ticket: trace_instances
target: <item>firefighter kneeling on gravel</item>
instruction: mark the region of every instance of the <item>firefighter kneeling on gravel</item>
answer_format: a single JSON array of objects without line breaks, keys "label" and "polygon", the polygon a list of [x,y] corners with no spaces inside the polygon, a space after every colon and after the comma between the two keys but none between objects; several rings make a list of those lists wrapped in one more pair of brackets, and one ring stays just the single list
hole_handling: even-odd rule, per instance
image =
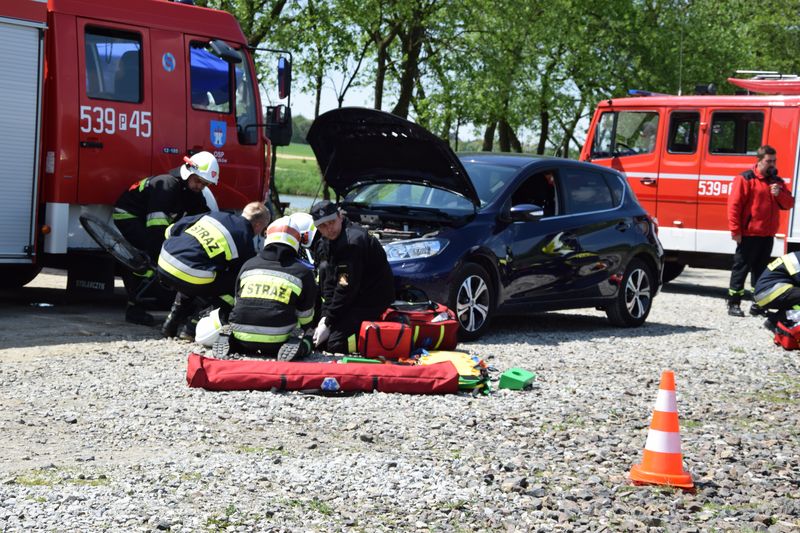
[{"label": "firefighter kneeling on gravel", "polygon": [[763,309],[775,309],[778,313],[769,313],[765,325],[772,329],[776,326],[778,321],[786,321],[786,311],[800,306],[800,252],[793,252],[778,258],[769,263],[766,269],[756,282],[754,298],[757,305]]},{"label": "firefighter kneeling on gravel", "polygon": [[201,298],[203,306],[219,307],[223,320],[229,313],[234,301],[235,280],[241,266],[255,255],[254,237],[261,234],[269,222],[270,215],[263,203],[253,202],[246,205],[241,215],[219,212],[183,218],[167,229],[167,236],[158,258],[158,275],[162,282],[178,291],[173,306],[160,331],[164,337],[173,337],[179,334],[181,338],[193,339],[197,317],[191,317],[196,312],[195,299]]},{"label": "firefighter kneeling on gravel", "polygon": [[[168,173],[142,179],[134,184],[120,196],[116,203],[112,217],[115,224],[127,241],[146,253],[155,264],[165,237],[165,229],[180,217],[208,212],[208,207],[202,192],[207,185],[217,185],[219,180],[219,166],[215,157],[209,152],[200,152],[189,158],[185,158],[185,164],[172,170]],[[156,320],[137,302],[136,294],[143,279],[131,272],[124,272],[123,279],[129,300],[126,310],[126,321],[139,324],[154,325]],[[148,272],[143,278],[150,278],[155,272]]]},{"label": "firefighter kneeling on gravel", "polygon": [[236,284],[236,301],[230,316],[230,326],[231,334],[229,350],[236,353],[251,353],[288,360],[308,354],[311,350],[311,338],[310,331],[297,343],[289,342],[293,331],[297,328],[305,328],[313,321],[317,289],[312,265],[303,261],[298,254],[301,244],[311,243],[314,231],[313,224],[303,232],[296,217],[286,216],[276,220],[268,226],[264,249],[241,268]]}]

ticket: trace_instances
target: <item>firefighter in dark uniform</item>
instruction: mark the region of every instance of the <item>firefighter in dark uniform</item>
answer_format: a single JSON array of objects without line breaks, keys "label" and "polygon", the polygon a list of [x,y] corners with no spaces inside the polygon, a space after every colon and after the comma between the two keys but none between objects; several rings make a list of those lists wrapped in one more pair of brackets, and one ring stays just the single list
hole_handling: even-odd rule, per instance
[{"label": "firefighter in dark uniform", "polygon": [[157,270],[160,281],[178,291],[173,305],[162,327],[162,336],[175,337],[181,325],[185,325],[180,336],[184,338],[194,338],[193,324],[186,322],[194,312],[194,300],[199,297],[205,300],[205,304],[220,307],[220,312],[223,317],[227,315],[234,303],[235,280],[241,266],[255,255],[254,238],[262,233],[269,222],[269,213],[263,203],[255,202],[246,205],[241,215],[219,212],[185,217],[167,229],[167,237],[158,256]]},{"label": "firefighter in dark uniform", "polygon": [[766,269],[756,282],[754,298],[756,304],[763,309],[776,309],[778,313],[768,313],[768,322],[773,328],[779,320],[785,320],[785,310],[796,309],[800,304],[800,252],[794,252],[782,256],[769,263]]},{"label": "firefighter in dark uniform", "polygon": [[328,352],[339,353],[356,352],[358,335],[362,321],[377,320],[394,299],[394,278],[384,250],[380,243],[361,226],[342,216],[337,205],[325,200],[314,205],[310,212],[318,232],[322,236],[314,254],[320,269],[320,288],[322,295],[321,319],[314,333],[314,344]]},{"label": "firefighter in dark uniform", "polygon": [[[185,158],[185,164],[172,170],[168,173],[143,179],[133,184],[116,202],[113,214],[114,223],[126,239],[132,244],[146,253],[155,264],[165,237],[165,229],[176,220],[184,216],[208,212],[209,209],[201,191],[209,184],[217,185],[219,179],[219,166],[215,157],[208,152],[200,152],[189,158]],[[156,321],[142,306],[135,302],[134,296],[142,279],[131,272],[126,272],[123,276],[129,300],[126,312],[126,321],[152,326]],[[148,271],[143,277],[147,278],[156,274]]]},{"label": "firefighter in dark uniform", "polygon": [[[295,328],[306,328],[314,320],[314,309],[317,297],[317,286],[314,278],[313,265],[302,260],[298,253],[304,234],[292,218],[287,216],[276,220],[268,227],[264,250],[244,264],[236,281],[236,301],[229,319],[231,333],[230,351],[241,353],[251,353],[267,356],[276,356],[283,344],[287,342]],[[298,351],[293,352],[292,357],[303,356],[311,351],[311,335],[303,337]]]}]

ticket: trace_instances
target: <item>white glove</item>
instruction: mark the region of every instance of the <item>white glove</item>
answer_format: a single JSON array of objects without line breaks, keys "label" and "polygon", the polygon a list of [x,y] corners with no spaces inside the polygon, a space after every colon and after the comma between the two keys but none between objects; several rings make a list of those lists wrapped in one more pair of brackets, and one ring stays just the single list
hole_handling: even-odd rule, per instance
[{"label": "white glove", "polygon": [[314,332],[313,336],[313,340],[315,347],[319,347],[322,344],[329,338],[330,334],[330,329],[327,324],[326,317],[323,317],[318,324]]}]

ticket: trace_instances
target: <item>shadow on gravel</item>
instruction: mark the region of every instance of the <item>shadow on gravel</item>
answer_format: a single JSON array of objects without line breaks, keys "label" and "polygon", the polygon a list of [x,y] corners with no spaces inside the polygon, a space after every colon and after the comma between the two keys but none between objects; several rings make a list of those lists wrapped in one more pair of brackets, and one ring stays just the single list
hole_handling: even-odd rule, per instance
[{"label": "shadow on gravel", "polygon": [[[15,290],[0,290],[0,322],[3,326],[0,330],[0,350],[64,344],[101,343],[116,342],[122,340],[160,338],[157,329],[129,324],[124,321],[126,298],[124,292],[118,291],[111,295],[76,295],[59,288],[26,287]],[[156,318],[163,317],[164,313],[155,312]]]},{"label": "shadow on gravel", "polygon": [[560,312],[508,317],[495,317],[484,340],[494,343],[496,335],[513,335],[524,338],[525,342],[536,343],[538,338],[543,343],[552,344],[554,336],[557,340],[573,340],[578,335],[586,340],[613,337],[621,338],[656,337],[691,332],[706,331],[710,328],[649,322],[638,328],[620,328],[611,325],[605,317]]},{"label": "shadow on gravel", "polygon": [[673,281],[663,286],[662,291],[666,293],[681,294],[687,294],[717,298],[724,300],[727,296],[728,291],[726,287],[712,286],[707,286],[691,283],[682,283],[679,281]]}]

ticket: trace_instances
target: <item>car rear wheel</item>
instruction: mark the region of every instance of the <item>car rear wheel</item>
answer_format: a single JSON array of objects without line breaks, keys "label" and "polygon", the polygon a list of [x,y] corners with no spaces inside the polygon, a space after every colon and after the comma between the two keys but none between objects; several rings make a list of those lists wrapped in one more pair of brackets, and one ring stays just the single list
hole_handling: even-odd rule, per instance
[{"label": "car rear wheel", "polygon": [[490,321],[493,309],[493,287],[489,276],[485,269],[476,264],[467,263],[457,272],[450,293],[449,306],[455,311],[459,324],[459,340],[473,340],[478,338],[486,332]]},{"label": "car rear wheel", "polygon": [[632,259],[625,270],[618,294],[613,303],[607,307],[606,312],[609,320],[614,326],[629,327],[639,326],[644,323],[651,309],[654,289],[653,275],[645,263],[638,259]]}]

